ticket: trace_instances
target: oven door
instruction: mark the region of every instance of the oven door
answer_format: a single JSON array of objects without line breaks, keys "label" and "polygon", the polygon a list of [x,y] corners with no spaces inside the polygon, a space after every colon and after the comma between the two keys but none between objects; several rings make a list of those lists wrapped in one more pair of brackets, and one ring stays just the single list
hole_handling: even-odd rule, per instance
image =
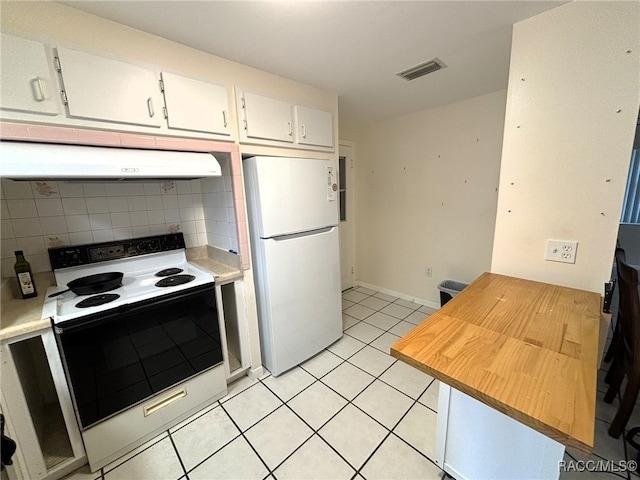
[{"label": "oven door", "polygon": [[55,325],[54,330],[81,427],[84,430],[148,398],[223,362],[214,287],[213,283],[174,293]]}]

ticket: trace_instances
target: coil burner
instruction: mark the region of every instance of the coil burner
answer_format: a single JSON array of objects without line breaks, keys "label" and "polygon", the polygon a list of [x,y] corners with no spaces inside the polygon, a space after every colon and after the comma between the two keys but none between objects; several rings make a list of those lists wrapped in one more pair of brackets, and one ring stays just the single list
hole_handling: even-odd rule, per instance
[{"label": "coil burner", "polygon": [[180,268],[167,268],[155,273],[155,276],[160,277],[165,277],[179,274],[184,270]]},{"label": "coil burner", "polygon": [[174,275],[166,277],[162,279],[155,283],[156,286],[161,287],[167,287],[184,284],[195,280],[195,276],[186,274],[181,275]]},{"label": "coil burner", "polygon": [[105,304],[114,301],[121,296],[117,294],[102,294],[89,297],[81,301],[74,306],[80,308],[86,308],[93,307]]}]

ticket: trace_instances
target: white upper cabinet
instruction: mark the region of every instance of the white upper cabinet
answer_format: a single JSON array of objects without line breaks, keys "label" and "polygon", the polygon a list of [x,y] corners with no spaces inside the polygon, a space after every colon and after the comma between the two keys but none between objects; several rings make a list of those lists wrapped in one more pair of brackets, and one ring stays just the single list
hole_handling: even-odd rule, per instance
[{"label": "white upper cabinet", "polygon": [[205,82],[165,72],[161,73],[168,126],[171,129],[210,133],[231,136],[231,131],[229,123],[229,101],[226,87]]},{"label": "white upper cabinet", "polygon": [[241,111],[237,112],[240,122],[241,142],[271,145],[280,145],[285,142],[301,149],[332,151],[334,146],[333,116],[332,112],[312,107],[304,106],[244,91],[238,91],[238,104]]},{"label": "white upper cabinet", "polygon": [[[197,139],[211,139],[274,147],[333,152],[337,141],[334,118],[335,108],[330,106],[328,110],[312,105],[301,105],[296,98],[280,91],[281,99],[244,91],[236,86],[232,97],[230,86],[190,78],[188,72],[169,73],[161,66],[112,57],[106,53],[84,51],[81,47],[50,44],[1,33],[0,120],[38,124]],[[318,95],[320,105],[326,107],[326,95]],[[234,76],[234,72],[221,72],[221,77]]]},{"label": "white upper cabinet", "polygon": [[246,139],[254,139],[273,140],[282,142],[293,143],[293,133],[292,108],[291,103],[251,93],[243,92],[241,98],[241,107],[243,110],[243,118],[244,125],[241,125],[242,137]]},{"label": "white upper cabinet", "polygon": [[324,147],[333,147],[333,130],[332,113],[324,110],[299,105],[295,105],[296,142],[299,144]]},{"label": "white upper cabinet", "polygon": [[1,54],[2,64],[1,73],[0,106],[2,110],[25,112],[54,116],[60,114],[60,103],[58,95],[55,70],[52,62],[48,59],[47,50],[43,43],[5,34],[1,34]]},{"label": "white upper cabinet", "polygon": [[162,111],[163,104],[157,76],[153,71],[139,66],[59,46],[57,51],[60,64],[62,80],[70,117],[153,127],[160,127],[164,122]]}]

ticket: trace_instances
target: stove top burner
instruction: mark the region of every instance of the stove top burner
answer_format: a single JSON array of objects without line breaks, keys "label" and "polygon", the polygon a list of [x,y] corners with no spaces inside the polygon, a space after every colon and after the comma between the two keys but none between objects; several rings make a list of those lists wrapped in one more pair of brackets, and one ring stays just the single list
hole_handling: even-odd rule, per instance
[{"label": "stove top burner", "polygon": [[113,301],[118,299],[121,296],[117,294],[101,294],[89,297],[81,301],[75,305],[78,308],[86,308],[93,307],[105,304]]},{"label": "stove top burner", "polygon": [[193,275],[184,274],[182,275],[174,275],[166,277],[158,281],[155,285],[159,287],[168,287],[182,284],[187,283],[193,281],[196,277]]},{"label": "stove top burner", "polygon": [[165,277],[178,274],[182,272],[184,270],[180,268],[167,268],[155,273],[155,276],[160,277]]}]

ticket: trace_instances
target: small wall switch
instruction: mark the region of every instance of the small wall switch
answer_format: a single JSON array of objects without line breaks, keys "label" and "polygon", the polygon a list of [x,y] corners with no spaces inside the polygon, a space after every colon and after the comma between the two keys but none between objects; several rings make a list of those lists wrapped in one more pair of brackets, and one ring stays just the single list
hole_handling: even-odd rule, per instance
[{"label": "small wall switch", "polygon": [[576,260],[576,255],[578,243],[577,241],[556,240],[548,240],[545,256],[545,260],[574,264]]},{"label": "small wall switch", "polygon": [[428,277],[432,277],[432,267],[430,266],[425,266],[425,276]]}]

